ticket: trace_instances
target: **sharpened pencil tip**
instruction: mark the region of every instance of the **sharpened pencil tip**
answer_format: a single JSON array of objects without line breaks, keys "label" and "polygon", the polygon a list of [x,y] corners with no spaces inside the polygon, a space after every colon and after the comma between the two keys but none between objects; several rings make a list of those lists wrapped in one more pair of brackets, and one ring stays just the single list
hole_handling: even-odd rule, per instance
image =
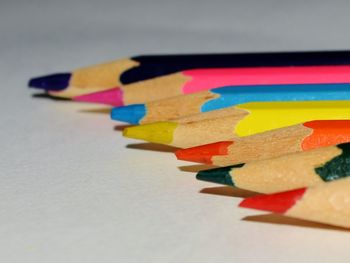
[{"label": "sharpened pencil tip", "polygon": [[197,172],[196,179],[215,183],[227,185],[234,186],[234,183],[230,174],[230,172],[234,166],[230,166],[226,167],[218,168]]},{"label": "sharpened pencil tip", "polygon": [[130,105],[122,107],[117,107],[112,109],[111,114],[111,119],[126,122],[132,124],[139,124],[140,122],[144,117],[146,113],[146,109],[144,104],[132,104],[134,105]]},{"label": "sharpened pencil tip", "polygon": [[302,198],[307,188],[302,188],[298,189],[279,193],[263,195],[259,195],[252,197],[247,198],[242,201],[239,205],[241,207],[249,208],[282,214],[294,206],[297,201]]},{"label": "sharpened pencil tip", "polygon": [[154,143],[166,144],[170,144],[173,140],[173,134],[177,126],[177,124],[172,122],[157,122],[155,123],[147,124],[125,128],[123,132],[123,136],[136,139],[139,139]]},{"label": "sharpened pencil tip", "polygon": [[71,73],[59,73],[61,74],[56,74],[39,77],[30,79],[28,85],[29,87],[34,88],[40,89],[48,91],[60,91],[65,89],[69,86],[69,82],[71,77]]},{"label": "sharpened pencil tip", "polygon": [[177,159],[182,160],[195,162],[199,163],[212,164],[212,157],[218,155],[224,155],[228,154],[228,147],[234,143],[233,141],[223,141],[221,142],[220,142],[209,144],[193,147],[185,149],[181,149],[175,152]]},{"label": "sharpened pencil tip", "polygon": [[123,100],[123,91],[119,88],[114,88],[106,90],[105,90],[82,95],[74,97],[73,98],[74,101],[85,102],[91,103],[104,104],[113,106],[117,107],[122,106],[124,105]]}]

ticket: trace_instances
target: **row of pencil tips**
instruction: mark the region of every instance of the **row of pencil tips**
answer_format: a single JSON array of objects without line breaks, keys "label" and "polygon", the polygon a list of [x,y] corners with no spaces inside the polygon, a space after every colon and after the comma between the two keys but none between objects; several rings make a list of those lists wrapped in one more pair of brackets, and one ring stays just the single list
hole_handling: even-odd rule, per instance
[{"label": "row of pencil tips", "polygon": [[111,119],[135,125],[124,129],[123,136],[176,147],[175,155],[181,160],[214,165],[219,167],[198,172],[196,179],[231,186],[263,194],[247,198],[241,202],[240,206],[284,214],[288,216],[344,227],[350,228],[350,181],[347,177],[350,173],[350,51],[304,52],[225,54],[180,55],[138,56],[87,67],[69,72],[34,78],[29,81],[29,86],[46,91],[50,96],[63,97],[78,101],[110,105],[114,107],[111,111]]}]

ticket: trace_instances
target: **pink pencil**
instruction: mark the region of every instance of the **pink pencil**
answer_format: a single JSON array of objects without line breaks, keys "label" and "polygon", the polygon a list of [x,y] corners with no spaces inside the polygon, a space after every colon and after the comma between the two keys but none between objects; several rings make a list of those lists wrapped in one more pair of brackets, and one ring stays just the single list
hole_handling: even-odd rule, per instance
[{"label": "pink pencil", "polygon": [[106,104],[114,106],[120,106],[147,102],[175,96],[226,86],[289,84],[310,84],[333,83],[350,83],[350,66],[347,65],[341,66],[308,66],[286,67],[270,67],[248,68],[225,68],[201,69],[187,70],[172,74],[134,83],[117,88],[113,88],[103,91],[75,97],[72,99],[79,101]]}]

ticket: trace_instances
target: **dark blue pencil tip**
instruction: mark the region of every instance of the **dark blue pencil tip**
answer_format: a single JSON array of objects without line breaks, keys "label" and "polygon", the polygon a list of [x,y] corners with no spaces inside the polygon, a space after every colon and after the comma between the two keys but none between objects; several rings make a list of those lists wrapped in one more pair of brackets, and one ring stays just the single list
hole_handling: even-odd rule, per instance
[{"label": "dark blue pencil tip", "polygon": [[131,105],[120,107],[113,108],[111,112],[111,119],[126,122],[132,124],[139,124],[142,119],[145,115],[146,113],[146,109],[144,104],[135,104]]},{"label": "dark blue pencil tip", "polygon": [[28,86],[34,88],[41,89],[49,91],[60,91],[66,89],[69,85],[69,83],[71,75],[70,73],[59,73],[61,74],[56,74],[39,77],[30,79]]}]

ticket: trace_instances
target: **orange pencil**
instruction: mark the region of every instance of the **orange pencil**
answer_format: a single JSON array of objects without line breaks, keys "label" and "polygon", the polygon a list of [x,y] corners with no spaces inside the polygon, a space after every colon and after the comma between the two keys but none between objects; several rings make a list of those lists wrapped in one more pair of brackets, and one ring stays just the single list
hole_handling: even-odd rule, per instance
[{"label": "orange pencil", "polygon": [[267,159],[290,153],[310,150],[315,148],[333,145],[346,142],[350,142],[350,120],[322,120],[320,121],[312,121],[283,128],[269,131],[228,141],[223,141],[179,150],[175,153],[178,159],[188,161],[223,166],[247,162],[255,160]]}]

